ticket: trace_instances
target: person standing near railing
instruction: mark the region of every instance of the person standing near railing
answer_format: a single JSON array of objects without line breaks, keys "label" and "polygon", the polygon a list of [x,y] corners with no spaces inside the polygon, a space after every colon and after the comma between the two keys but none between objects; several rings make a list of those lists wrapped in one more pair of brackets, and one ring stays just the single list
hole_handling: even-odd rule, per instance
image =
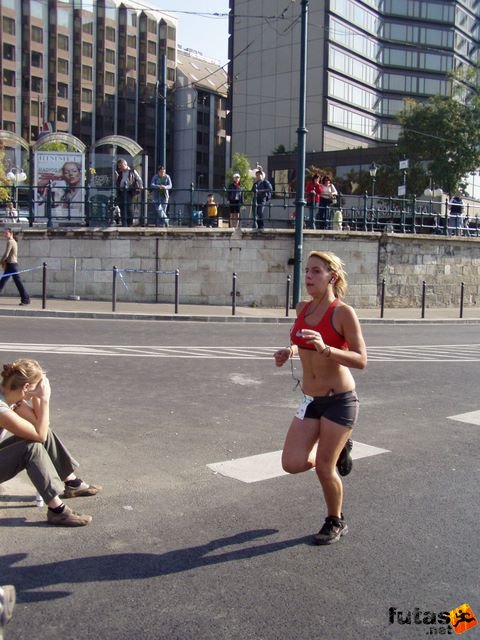
[{"label": "person standing near railing", "polygon": [[310,210],[309,228],[313,229],[317,229],[317,221],[316,219],[320,202],[321,196],[323,192],[323,187],[320,183],[320,176],[316,172],[307,183],[305,188],[305,192],[307,199],[307,205]]},{"label": "person standing near railing", "polygon": [[227,193],[229,202],[229,217],[230,217],[229,221],[230,227],[235,229],[239,227],[240,223],[240,209],[243,202],[243,188],[240,183],[240,179],[241,177],[239,173],[233,173],[233,182],[229,185]]},{"label": "person standing near railing", "polygon": [[322,188],[322,193],[320,197],[319,211],[320,223],[320,228],[326,229],[330,229],[331,207],[336,201],[338,193],[329,176],[328,175],[324,175],[321,182]]},{"label": "person standing near railing", "polygon": [[130,168],[126,160],[121,158],[117,161],[116,178],[116,183],[118,206],[120,207],[122,223],[123,226],[132,226],[134,218],[133,205],[134,197],[139,194],[143,187],[143,183],[139,174],[135,169]]},{"label": "person standing near railing", "polygon": [[451,224],[449,226],[448,235],[450,235],[450,228],[454,228],[453,234],[459,236],[463,235],[463,229],[464,203],[462,198],[460,192],[457,191],[451,199],[449,203],[449,215],[451,220]]},{"label": "person standing near railing", "polygon": [[254,195],[252,204],[253,210],[253,221],[252,228],[258,228],[259,232],[264,232],[264,210],[266,203],[272,198],[273,190],[271,183],[265,178],[265,175],[261,169],[257,169],[255,176],[255,181],[251,189]]},{"label": "person standing near railing", "polygon": [[173,186],[170,176],[166,172],[166,168],[162,165],[157,166],[157,174],[152,179],[150,185],[152,192],[152,196],[157,208],[156,221],[157,226],[163,226],[168,227],[169,223],[167,212],[169,197],[169,193]]},{"label": "person standing near railing", "polygon": [[18,272],[18,246],[11,228],[6,228],[4,231],[4,236],[7,241],[5,251],[0,261],[1,264],[4,270],[4,274],[0,280],[0,292],[2,291],[9,277],[12,277],[16,286],[21,299],[20,305],[30,305],[30,298],[24,286],[21,278]]}]

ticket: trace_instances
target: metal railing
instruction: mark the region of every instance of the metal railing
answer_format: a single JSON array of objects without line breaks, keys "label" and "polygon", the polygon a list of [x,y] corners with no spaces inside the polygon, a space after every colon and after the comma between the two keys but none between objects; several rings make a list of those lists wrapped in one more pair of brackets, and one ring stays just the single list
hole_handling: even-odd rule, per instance
[{"label": "metal railing", "polygon": [[[391,198],[347,195],[338,197],[336,204],[324,208],[316,204],[307,204],[304,209],[304,229],[327,231],[352,231],[412,234],[418,233],[454,236],[480,237],[480,204],[466,203],[462,217],[451,215],[447,201],[430,200],[417,198]],[[62,200],[50,184],[40,188],[27,186],[15,187],[17,220],[0,214],[0,221],[4,224],[21,224],[25,226],[43,226],[47,227],[80,226],[98,227],[125,226],[155,227],[165,225],[157,216],[157,204],[153,201],[151,189],[145,187],[137,195],[125,192],[118,194],[114,188],[84,187],[76,198]],[[172,189],[167,211],[168,226],[202,226],[204,222],[204,208],[210,191],[214,194],[218,209],[218,226],[230,226],[230,209],[226,189],[207,190],[192,188],[186,190]],[[276,191],[264,207],[264,223],[266,228],[294,228],[296,207],[294,194]],[[240,227],[256,227],[251,200],[251,192],[245,191],[244,196],[245,201],[240,210]]]}]

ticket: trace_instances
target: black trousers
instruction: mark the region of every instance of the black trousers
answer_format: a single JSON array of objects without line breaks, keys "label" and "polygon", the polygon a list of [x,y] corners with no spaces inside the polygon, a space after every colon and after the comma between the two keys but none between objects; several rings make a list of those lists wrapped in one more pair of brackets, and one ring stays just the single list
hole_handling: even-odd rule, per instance
[{"label": "black trousers", "polygon": [[2,291],[8,279],[12,277],[16,286],[21,299],[21,303],[27,304],[30,302],[30,298],[24,286],[20,276],[18,273],[18,263],[7,263],[6,268],[5,266],[4,274],[0,280],[0,292]]}]

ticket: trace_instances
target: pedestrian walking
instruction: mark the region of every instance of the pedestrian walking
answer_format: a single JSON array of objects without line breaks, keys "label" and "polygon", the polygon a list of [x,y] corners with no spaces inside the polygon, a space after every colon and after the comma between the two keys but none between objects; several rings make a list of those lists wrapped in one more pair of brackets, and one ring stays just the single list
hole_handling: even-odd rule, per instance
[{"label": "pedestrian walking", "polygon": [[30,305],[30,298],[25,288],[21,278],[18,272],[18,246],[11,228],[6,228],[3,233],[7,241],[5,251],[0,261],[4,271],[3,275],[0,280],[0,293],[4,288],[8,279],[12,277],[17,288],[20,298],[20,305]]},{"label": "pedestrian walking", "polygon": [[305,287],[311,299],[301,301],[297,306],[297,317],[291,331],[291,346],[277,351],[274,355],[276,366],[281,367],[295,354],[299,355],[303,373],[301,384],[303,396],[287,434],[282,455],[282,467],[289,473],[299,473],[314,468],[321,485],[326,506],[326,519],[318,534],[313,537],[312,544],[321,545],[336,543],[348,530],[343,511],[343,484],[340,476],[346,476],[352,469],[351,449],[353,444],[351,436],[358,414],[359,402],[355,389],[355,384],[350,368],[363,369],[367,363],[366,346],[356,312],[342,301],[347,289],[347,283],[342,261],[334,253],[313,251],[308,256],[305,274]]}]

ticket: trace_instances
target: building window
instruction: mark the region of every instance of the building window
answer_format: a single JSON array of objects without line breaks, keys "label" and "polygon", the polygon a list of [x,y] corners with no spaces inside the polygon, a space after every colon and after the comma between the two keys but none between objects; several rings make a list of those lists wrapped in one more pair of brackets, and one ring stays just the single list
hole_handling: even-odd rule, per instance
[{"label": "building window", "polygon": [[14,134],[15,130],[15,122],[7,121],[4,120],[3,123],[3,130],[13,132]]},{"label": "building window", "polygon": [[176,29],[172,27],[168,26],[167,31],[167,38],[170,40],[175,40],[176,38]]},{"label": "building window", "polygon": [[42,53],[32,51],[31,56],[31,61],[32,67],[38,68],[42,68],[43,66],[43,57]]},{"label": "building window", "polygon": [[82,101],[88,104],[92,104],[93,100],[93,94],[92,90],[83,88],[81,93],[81,97]]},{"label": "building window", "polygon": [[67,122],[68,118],[68,109],[65,107],[58,107],[57,110],[57,120],[61,122]]},{"label": "building window", "polygon": [[89,42],[83,42],[82,45],[82,51],[84,56],[90,58],[94,57],[93,56],[93,45]]},{"label": "building window", "polygon": [[130,48],[136,49],[137,42],[136,40],[136,36],[134,35],[128,35],[127,40],[127,46]]},{"label": "building window", "polygon": [[156,55],[156,42],[149,40],[147,46],[148,53],[152,55]]},{"label": "building window", "polygon": [[11,70],[5,69],[3,71],[3,84],[6,86],[16,87],[15,76],[15,72]]},{"label": "building window", "polygon": [[68,85],[64,83],[58,83],[57,90],[57,96],[61,98],[68,98]]},{"label": "building window", "polygon": [[16,108],[15,107],[15,96],[11,96],[5,95],[3,97],[3,107],[4,111],[13,112],[15,112]]},{"label": "building window", "polygon": [[115,30],[113,27],[109,27],[107,26],[105,32],[105,36],[107,41],[114,42],[116,41],[116,35]]},{"label": "building window", "polygon": [[147,65],[147,73],[150,75],[156,76],[156,64],[151,62],[148,62]]},{"label": "building window", "polygon": [[156,21],[149,19],[148,22],[148,32],[154,34],[158,33],[157,32],[157,25]]},{"label": "building window", "polygon": [[92,123],[92,113],[83,111],[81,113],[81,124],[84,125],[91,127]]},{"label": "building window", "polygon": [[106,71],[105,76],[105,84],[109,86],[115,86],[115,74],[111,72]]},{"label": "building window", "polygon": [[106,49],[106,62],[110,64],[115,64],[115,51],[110,49]]},{"label": "building window", "polygon": [[171,47],[168,47],[167,54],[167,59],[170,61],[175,62],[175,48]]},{"label": "building window", "polygon": [[35,42],[39,43],[43,43],[43,29],[39,27],[35,26],[32,26],[31,33],[32,41]]},{"label": "building window", "polygon": [[87,22],[86,22],[82,25],[82,29],[83,33],[88,34],[93,34],[93,22],[91,21]]},{"label": "building window", "polygon": [[91,81],[93,77],[93,72],[92,67],[86,65],[82,65],[82,77],[84,80]]},{"label": "building window", "polygon": [[58,34],[58,48],[61,50],[68,51],[69,49],[69,40],[68,36],[62,34]]},{"label": "building window", "polygon": [[3,17],[3,33],[13,35],[15,35],[15,21],[12,19],[7,17]]},{"label": "building window", "polygon": [[167,71],[167,77],[168,81],[175,81],[175,70],[171,68],[168,68]]},{"label": "building window", "polygon": [[3,48],[3,59],[13,61],[15,61],[15,48],[14,46],[10,44],[4,43]]},{"label": "building window", "polygon": [[136,58],[132,56],[127,56],[127,70],[136,70]]},{"label": "building window", "polygon": [[42,78],[37,78],[39,77],[32,76],[31,79],[31,91],[39,93],[43,93],[43,82]]},{"label": "building window", "polygon": [[67,60],[60,58],[58,60],[58,72],[64,74],[68,74],[68,70],[69,66],[68,64],[68,60]]}]

